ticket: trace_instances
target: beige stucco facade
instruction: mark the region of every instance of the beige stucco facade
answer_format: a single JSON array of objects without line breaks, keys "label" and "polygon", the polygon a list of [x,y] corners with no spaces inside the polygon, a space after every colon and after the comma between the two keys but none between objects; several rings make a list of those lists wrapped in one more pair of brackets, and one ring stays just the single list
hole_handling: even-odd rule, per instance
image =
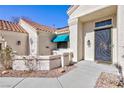
[{"label": "beige stucco facade", "polygon": [[29,36],[28,38],[28,42],[27,42],[29,46],[29,50],[28,48],[29,52],[29,55],[37,55],[38,49],[38,44],[37,46],[38,40],[37,31],[31,26],[21,19],[20,18],[19,24],[22,28],[23,26],[23,30],[24,28],[27,32]]},{"label": "beige stucco facade", "polygon": [[[5,46],[5,44],[12,48],[14,52],[15,51],[18,55],[28,55],[29,51],[28,50],[29,46],[27,42],[28,42],[28,34],[27,33],[23,33],[10,31],[0,31],[0,35],[4,38],[5,42],[4,44],[1,44]],[[19,42],[17,41],[20,41],[20,45],[16,44]]]},{"label": "beige stucco facade", "polygon": [[[68,19],[70,34],[70,47],[74,54],[74,59],[72,60],[76,61],[76,62],[84,59],[85,60],[95,61],[95,23],[101,21],[109,19],[112,19],[111,36],[111,49],[112,53],[111,54],[112,58],[112,62],[113,64],[119,62],[123,64],[124,60],[123,55],[124,55],[123,51],[124,51],[123,45],[124,47],[124,25],[123,27],[124,21],[124,16],[123,18],[124,12],[124,6],[108,5],[82,5],[78,6],[74,6],[70,9],[68,10],[69,20]],[[91,44],[91,45],[89,48],[87,45],[87,41],[90,40]]]},{"label": "beige stucco facade", "polygon": [[29,43],[29,52],[30,50],[29,54],[32,55],[51,55],[52,54],[52,50],[56,48],[57,45],[56,44],[51,42],[52,39],[55,35],[55,33],[45,31],[41,31],[40,29],[40,31],[35,29],[30,25],[23,20],[20,20],[19,24],[28,32],[29,36],[28,39],[29,37],[28,45]]},{"label": "beige stucco facade", "polygon": [[124,12],[124,6],[123,5],[119,5],[121,6],[118,6],[117,13],[117,20],[118,18],[117,23],[117,30],[118,28],[117,35],[117,59],[119,63],[123,65],[124,68],[124,51],[123,53],[124,49],[124,25],[123,27],[124,21],[124,16],[123,18]]},{"label": "beige stucco facade", "polygon": [[46,31],[42,32],[44,31],[39,31],[38,34],[38,48],[39,46],[38,50],[39,48],[38,53],[40,55],[51,55],[52,54],[52,50],[56,49],[57,48],[57,44],[50,41],[54,38],[52,37],[55,37],[55,34],[50,32],[44,32]]},{"label": "beige stucco facade", "polygon": [[[53,52],[52,51],[57,49],[57,43],[52,42],[52,39],[57,35],[55,34],[58,34],[53,31],[47,31],[47,28],[46,31],[44,30],[34,28],[33,26],[24,20],[22,19],[20,19],[19,23],[19,27],[20,25],[25,31],[25,33],[19,32],[15,30],[13,31],[12,32],[9,27],[9,30],[9,31],[4,30],[5,26],[2,31],[1,29],[0,32],[0,47],[4,48],[5,47],[8,45],[9,46],[19,55],[52,55]],[[61,32],[68,33],[69,33],[69,32],[65,30]],[[69,47],[69,42],[68,45]],[[39,23],[38,25],[40,25]],[[21,44],[18,44],[19,43]]]}]

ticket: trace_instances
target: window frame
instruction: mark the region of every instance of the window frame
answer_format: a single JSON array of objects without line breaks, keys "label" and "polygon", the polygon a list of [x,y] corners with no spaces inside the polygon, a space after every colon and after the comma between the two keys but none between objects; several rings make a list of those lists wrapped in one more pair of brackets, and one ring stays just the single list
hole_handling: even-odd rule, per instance
[{"label": "window frame", "polygon": [[101,27],[109,25],[112,25],[112,19],[106,19],[108,20],[103,20],[95,23],[95,27],[98,28],[96,27]]},{"label": "window frame", "polygon": [[[96,30],[108,28],[112,28],[113,24],[113,20],[114,19],[111,18],[107,19],[95,22],[94,25],[95,26],[94,30]],[[106,20],[111,20],[111,24],[108,24],[107,26],[107,24],[103,26],[96,27],[96,23],[101,22],[108,21]]]}]

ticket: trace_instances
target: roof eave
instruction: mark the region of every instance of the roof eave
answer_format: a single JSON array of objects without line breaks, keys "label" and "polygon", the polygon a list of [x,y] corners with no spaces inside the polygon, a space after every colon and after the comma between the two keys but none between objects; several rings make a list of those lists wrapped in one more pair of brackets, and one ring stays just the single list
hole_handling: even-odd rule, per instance
[{"label": "roof eave", "polygon": [[67,10],[67,14],[70,15],[80,6],[78,5],[74,5],[72,6]]}]

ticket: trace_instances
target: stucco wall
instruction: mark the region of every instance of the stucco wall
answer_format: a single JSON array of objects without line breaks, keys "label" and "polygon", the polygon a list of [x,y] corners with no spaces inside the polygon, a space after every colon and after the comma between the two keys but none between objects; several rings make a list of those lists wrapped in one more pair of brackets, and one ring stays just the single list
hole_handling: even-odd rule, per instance
[{"label": "stucco wall", "polygon": [[54,33],[42,31],[39,31],[38,34],[38,51],[40,52],[37,52],[41,55],[51,55],[52,54],[52,50],[57,48],[57,44],[52,42],[51,43],[52,38],[56,35]]},{"label": "stucco wall", "polygon": [[[29,34],[29,39],[30,51],[30,55],[50,55],[51,54],[53,49],[56,49],[57,45],[56,44],[51,42],[51,41],[54,36],[54,34],[50,32],[42,31],[35,30],[35,29],[24,21],[22,20],[20,20],[20,24]],[[30,39],[31,37],[33,41],[33,44],[31,44]]]},{"label": "stucco wall", "polygon": [[70,48],[73,52],[74,56],[73,61],[77,62],[78,61],[83,59],[84,51],[83,47],[82,49],[83,45],[83,36],[82,38],[83,30],[83,26],[81,22],[77,17],[76,19],[74,19],[70,22],[69,23],[70,37]]},{"label": "stucco wall", "polygon": [[[24,33],[15,32],[9,31],[0,31],[0,35],[1,33],[3,35],[5,40],[7,41],[7,45],[8,45],[14,50],[12,51],[16,51],[18,53],[16,54],[23,55],[27,55],[28,53],[28,34]],[[21,41],[21,45],[17,45],[17,41]]]},{"label": "stucco wall", "polygon": [[86,15],[87,14],[100,9],[110,6],[111,5],[81,5],[72,13],[71,14],[69,17],[70,19],[75,18]]},{"label": "stucco wall", "polygon": [[19,22],[19,23],[27,32],[29,36],[28,38],[29,42],[28,40],[29,48],[29,54],[32,55],[37,55],[38,51],[37,41],[38,43],[37,39],[38,41],[37,32],[32,26],[31,26],[21,19]]},{"label": "stucco wall", "polygon": [[83,33],[84,35],[83,28],[84,27],[81,21],[79,19],[78,24],[78,60],[80,60],[84,59],[84,38],[82,37]]},{"label": "stucco wall", "polygon": [[74,56],[73,61],[77,62],[76,61],[78,60],[77,56],[78,58],[78,18],[76,19],[72,19],[74,20],[69,21],[69,25],[70,35],[70,48],[72,51]]},{"label": "stucco wall", "polygon": [[123,5],[119,5],[118,8],[117,14],[117,18],[118,20],[117,21],[118,33],[117,32],[118,38],[118,50],[117,48],[118,52],[118,62],[121,63],[122,67],[123,65],[123,71],[124,69],[124,6]]},{"label": "stucco wall", "polygon": [[[87,60],[94,60],[94,26],[92,21],[90,22],[88,22],[84,24],[84,59]],[[91,44],[90,46],[87,45],[87,41],[90,40]]]}]

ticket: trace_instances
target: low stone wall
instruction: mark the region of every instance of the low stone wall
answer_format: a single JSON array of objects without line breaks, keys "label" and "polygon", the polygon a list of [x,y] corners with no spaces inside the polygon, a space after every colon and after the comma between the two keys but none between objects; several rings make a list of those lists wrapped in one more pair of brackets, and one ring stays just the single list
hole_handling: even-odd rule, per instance
[{"label": "low stone wall", "polygon": [[70,65],[72,62],[73,55],[72,52],[68,53],[70,52],[65,52],[64,54],[63,52],[64,62],[65,66]]},{"label": "low stone wall", "polygon": [[34,58],[33,58],[30,56],[15,56],[13,63],[13,67],[12,65],[13,70],[50,70],[61,66],[61,56],[59,55],[51,55],[47,56],[38,56]]},{"label": "low stone wall", "polygon": [[61,63],[62,67],[66,66],[70,64],[69,61],[69,53],[65,53],[61,54]]},{"label": "low stone wall", "polygon": [[53,55],[61,55],[61,63],[62,67],[69,65],[72,63],[73,55],[72,51],[68,49],[59,49],[57,50],[53,50]]}]

